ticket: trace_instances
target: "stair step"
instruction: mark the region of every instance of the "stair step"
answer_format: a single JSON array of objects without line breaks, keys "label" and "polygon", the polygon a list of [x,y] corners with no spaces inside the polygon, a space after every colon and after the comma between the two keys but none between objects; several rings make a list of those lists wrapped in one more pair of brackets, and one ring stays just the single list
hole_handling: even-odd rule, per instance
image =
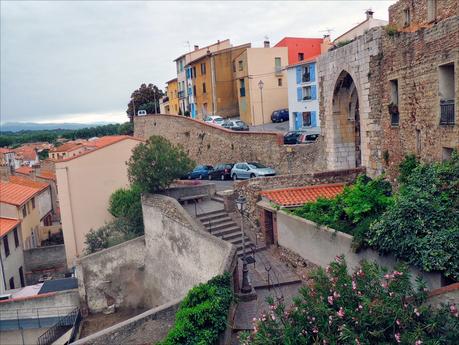
[{"label": "stair step", "polygon": [[224,209],[220,209],[218,210],[212,211],[198,214],[197,216],[198,218],[201,217],[209,216],[217,214],[227,214],[225,210]]},{"label": "stair step", "polygon": [[217,230],[213,229],[209,229],[207,230],[211,230],[210,233],[215,236],[220,238],[226,235],[234,233],[239,233],[240,235],[240,228],[236,226],[230,228]]},{"label": "stair step", "polygon": [[219,237],[226,241],[231,241],[231,240],[239,237],[240,239],[241,235],[240,229],[237,230],[239,231],[235,231],[231,233],[226,234],[221,237]]},{"label": "stair step", "polygon": [[[236,246],[241,245],[242,247],[242,240],[241,236],[237,237],[236,237],[229,241],[231,243]],[[248,245],[249,247],[249,243],[251,243],[250,239],[246,236],[245,237],[245,241],[246,249]]]},{"label": "stair step", "polygon": [[218,218],[210,220],[201,220],[201,223],[206,226],[211,226],[211,227],[225,223],[234,223],[234,222],[230,217],[226,216],[227,217]]},{"label": "stair step", "polygon": [[215,231],[220,230],[237,227],[237,224],[232,221],[231,221],[223,223],[214,225],[215,224],[209,224],[211,225],[205,224],[204,224],[206,229],[211,231],[212,233]]},{"label": "stair step", "polygon": [[212,197],[211,200],[218,202],[223,204],[224,202],[223,198],[219,197]]},{"label": "stair step", "polygon": [[209,215],[205,214],[198,215],[197,218],[202,221],[205,221],[217,219],[224,217],[229,217],[227,213],[223,211],[224,212],[221,212]]}]

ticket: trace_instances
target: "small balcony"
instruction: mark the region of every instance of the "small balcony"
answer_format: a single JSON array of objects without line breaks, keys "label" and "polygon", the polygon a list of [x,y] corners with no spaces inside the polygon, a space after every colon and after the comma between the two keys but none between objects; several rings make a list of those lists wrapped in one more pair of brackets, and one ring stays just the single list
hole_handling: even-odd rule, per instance
[{"label": "small balcony", "polygon": [[162,103],[165,103],[169,102],[169,97],[165,96],[167,97],[163,97],[162,99]]},{"label": "small balcony", "polygon": [[185,98],[185,91],[179,91],[178,93],[178,97],[181,98]]},{"label": "small balcony", "polygon": [[440,125],[454,125],[455,123],[455,104],[454,100],[441,100],[440,103]]}]

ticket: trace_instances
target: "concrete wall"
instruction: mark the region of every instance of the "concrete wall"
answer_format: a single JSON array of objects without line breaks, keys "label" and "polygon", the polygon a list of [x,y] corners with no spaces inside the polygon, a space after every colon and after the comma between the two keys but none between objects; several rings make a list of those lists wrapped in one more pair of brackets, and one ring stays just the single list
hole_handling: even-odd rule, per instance
[{"label": "concrete wall", "polygon": [[68,266],[73,267],[76,258],[84,253],[85,247],[85,235],[92,229],[97,229],[113,218],[107,210],[111,194],[118,188],[124,188],[129,185],[126,162],[130,157],[135,146],[139,144],[138,140],[129,138],[104,147],[67,161],[61,162],[56,162],[56,172],[65,245]]},{"label": "concrete wall", "polygon": [[51,191],[50,187],[48,187],[36,197],[39,211],[39,215],[40,219],[41,219],[47,215],[52,209],[52,204]]},{"label": "concrete wall", "polygon": [[61,275],[67,271],[67,265],[64,245],[44,246],[26,250],[24,252],[24,267],[25,277],[28,285],[34,284],[38,283],[38,279],[43,275],[44,271],[53,275]]},{"label": "concrete wall", "polygon": [[132,308],[143,307],[145,298],[144,291],[145,240],[143,236],[92,254],[79,258],[76,265],[81,304],[83,310],[87,309],[91,313],[101,312],[109,306],[114,304],[118,307],[123,308]]},{"label": "concrete wall", "polygon": [[179,306],[180,300],[175,300],[147,311],[137,316],[124,321],[72,343],[74,345],[101,345],[112,344],[135,345],[142,343],[155,344],[166,336],[173,324],[175,319],[175,314]]},{"label": "concrete wall", "polygon": [[[369,249],[365,249],[356,254],[352,248],[353,236],[323,226],[319,226],[315,223],[297,216],[290,215],[284,211],[277,211],[277,221],[278,243],[282,246],[297,253],[305,259],[319,266],[325,267],[334,260],[336,256],[344,254],[349,268],[353,269],[357,267],[362,260],[374,261],[380,265],[391,268],[397,263],[397,259],[391,255],[383,256],[379,255],[377,251]],[[410,270],[413,275],[413,281],[417,274],[421,274],[426,281],[429,289],[433,289],[441,287],[441,274],[423,272],[411,265]]]},{"label": "concrete wall", "polygon": [[156,305],[171,301],[178,298],[182,298],[192,287],[228,270],[234,258],[234,248],[230,243],[220,240],[206,232],[188,214],[178,203],[175,199],[159,195],[143,195],[142,200],[144,218],[146,250],[145,257],[145,275],[149,279],[145,281],[145,295],[149,297],[149,305]]},{"label": "concrete wall", "polygon": [[179,201],[180,198],[189,196],[202,195],[206,195],[210,198],[214,196],[216,192],[216,187],[214,183],[208,183],[204,182],[201,184],[193,185],[173,186],[164,191],[164,194]]},{"label": "concrete wall", "polygon": [[151,115],[134,118],[135,137],[146,139],[153,135],[161,135],[173,143],[183,145],[186,152],[197,164],[208,164],[215,165],[219,163],[243,161],[256,161],[275,168],[278,174],[293,173],[304,173],[324,170],[326,163],[322,157],[323,143],[320,139],[312,144],[291,146],[282,144],[283,140],[279,133],[243,132],[235,132],[211,125],[182,116],[166,115]]}]

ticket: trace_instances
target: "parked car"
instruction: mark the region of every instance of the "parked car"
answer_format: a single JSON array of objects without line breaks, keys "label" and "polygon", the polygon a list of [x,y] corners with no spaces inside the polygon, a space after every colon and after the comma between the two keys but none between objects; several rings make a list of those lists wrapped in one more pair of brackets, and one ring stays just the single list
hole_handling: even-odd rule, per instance
[{"label": "parked car", "polygon": [[194,170],[187,175],[187,178],[190,179],[208,179],[209,173],[210,172],[213,170],[213,167],[209,165],[198,165]]},{"label": "parked car", "polygon": [[223,123],[222,127],[236,131],[247,131],[249,130],[249,126],[247,124],[240,120],[228,120]]},{"label": "parked car", "polygon": [[314,134],[302,133],[297,139],[297,144],[303,144],[310,143],[316,141],[319,136],[319,134]]},{"label": "parked car", "polygon": [[271,120],[273,123],[280,122],[289,121],[289,110],[288,108],[286,109],[282,109],[274,111],[271,116]]},{"label": "parked car", "polygon": [[288,131],[284,136],[284,144],[286,145],[290,145],[297,144],[298,140],[298,138],[302,133],[302,131]]},{"label": "parked car", "polygon": [[262,164],[255,162],[239,162],[234,165],[231,171],[231,177],[233,180],[242,179],[247,179],[257,177],[273,176],[277,174],[274,169],[267,167]]},{"label": "parked car", "polygon": [[230,163],[225,163],[223,164],[219,164],[215,166],[213,170],[209,172],[208,176],[209,180],[213,179],[217,179],[224,180],[231,179],[231,169],[233,168],[234,164]]},{"label": "parked car", "polygon": [[224,119],[220,116],[207,116],[204,120],[204,122],[220,126],[224,123]]}]

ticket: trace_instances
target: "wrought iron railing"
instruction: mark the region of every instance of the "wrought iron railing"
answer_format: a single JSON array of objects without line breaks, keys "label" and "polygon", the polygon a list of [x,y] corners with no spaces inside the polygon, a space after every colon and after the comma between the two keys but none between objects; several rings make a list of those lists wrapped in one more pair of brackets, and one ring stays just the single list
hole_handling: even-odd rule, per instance
[{"label": "wrought iron railing", "polygon": [[[57,322],[38,338],[37,345],[49,345],[58,339],[68,331],[70,327],[74,327],[77,320],[81,322],[81,316],[79,308],[75,308],[75,309],[65,316],[60,318]],[[73,336],[76,337],[76,332]],[[72,335],[74,332],[72,329]]]},{"label": "wrought iron railing", "polygon": [[454,100],[442,100],[440,103],[440,124],[443,125],[454,125],[455,123],[455,104]]}]

